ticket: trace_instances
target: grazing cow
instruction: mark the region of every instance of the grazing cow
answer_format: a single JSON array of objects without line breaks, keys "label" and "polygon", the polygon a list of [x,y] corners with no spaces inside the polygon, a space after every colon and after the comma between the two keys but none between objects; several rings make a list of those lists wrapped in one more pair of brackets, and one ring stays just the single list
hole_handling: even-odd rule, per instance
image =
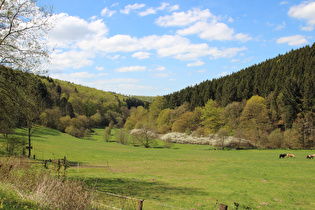
[{"label": "grazing cow", "polygon": [[284,158],[288,155],[286,154],[281,154],[280,153],[279,158]]},{"label": "grazing cow", "polygon": [[296,157],[292,154],[287,154],[287,159],[289,157],[293,158],[291,157],[295,158]]},{"label": "grazing cow", "polygon": [[308,155],[307,154],[306,159],[313,159],[315,157],[312,155]]}]

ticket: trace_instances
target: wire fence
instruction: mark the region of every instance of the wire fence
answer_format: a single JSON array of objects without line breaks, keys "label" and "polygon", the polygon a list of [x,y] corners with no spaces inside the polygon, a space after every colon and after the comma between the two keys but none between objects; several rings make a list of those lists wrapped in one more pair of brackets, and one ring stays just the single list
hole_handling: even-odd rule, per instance
[{"label": "wire fence", "polygon": [[102,196],[99,196],[98,202],[96,204],[103,207],[107,209],[122,209],[120,210],[127,209],[135,209],[140,210],[144,209],[148,210],[152,209],[157,210],[177,209],[184,210],[190,210],[184,208],[172,206],[171,205],[163,204],[147,200],[144,200],[130,197],[111,193],[101,191],[97,191],[97,193],[102,194]]}]

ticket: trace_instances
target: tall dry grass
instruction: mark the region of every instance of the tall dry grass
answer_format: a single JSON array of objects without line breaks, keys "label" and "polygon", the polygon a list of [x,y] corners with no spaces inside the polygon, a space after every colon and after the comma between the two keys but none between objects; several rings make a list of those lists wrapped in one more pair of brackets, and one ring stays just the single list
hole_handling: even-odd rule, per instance
[{"label": "tall dry grass", "polygon": [[19,196],[21,200],[31,202],[44,209],[91,209],[92,192],[80,181],[66,180],[58,178],[54,176],[46,170],[46,171],[37,167],[33,167],[28,159],[24,158],[14,158],[2,157],[0,160],[0,179],[2,183],[2,187],[6,187],[6,190],[12,191]]}]

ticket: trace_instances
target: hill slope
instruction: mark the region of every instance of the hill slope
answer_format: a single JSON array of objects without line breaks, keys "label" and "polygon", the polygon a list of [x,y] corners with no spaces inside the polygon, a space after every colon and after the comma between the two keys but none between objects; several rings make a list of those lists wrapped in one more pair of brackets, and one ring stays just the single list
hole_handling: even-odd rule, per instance
[{"label": "hill slope", "polygon": [[[284,93],[290,91],[298,97],[296,103],[303,103],[303,108],[309,110],[313,108],[314,110],[315,102],[315,43],[311,46],[306,46],[299,49],[290,51],[284,55],[279,55],[274,58],[253,66],[243,69],[238,72],[232,74],[218,79],[207,80],[193,87],[189,87],[165,96],[168,102],[168,107],[173,108],[181,105],[185,102],[189,102],[193,108],[199,106],[204,106],[210,98],[216,101],[221,105],[224,106],[235,101],[240,101],[251,98],[254,95],[258,95],[265,98],[269,96],[274,92],[276,98],[281,92]],[[290,87],[296,89],[292,90],[289,90]]]}]

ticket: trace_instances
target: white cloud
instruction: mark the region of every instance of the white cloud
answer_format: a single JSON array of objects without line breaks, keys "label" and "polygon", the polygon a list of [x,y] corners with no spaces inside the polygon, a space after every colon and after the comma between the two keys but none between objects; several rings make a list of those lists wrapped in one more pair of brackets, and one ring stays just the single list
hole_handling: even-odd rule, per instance
[{"label": "white cloud", "polygon": [[137,52],[133,54],[132,57],[140,59],[145,59],[149,58],[152,53],[144,52]]},{"label": "white cloud", "polygon": [[229,74],[226,72],[220,72],[222,73],[218,74],[219,77],[223,77]]},{"label": "white cloud", "polygon": [[156,13],[156,9],[155,9],[151,7],[152,8],[149,8],[146,10],[142,12],[139,12],[140,17],[141,16],[144,16],[152,14],[155,14]]},{"label": "white cloud", "polygon": [[[92,59],[99,55],[114,60],[126,58],[118,53],[133,53],[132,58],[144,59],[149,58],[154,50],[159,57],[170,57],[180,60],[198,60],[202,57],[206,56],[210,56],[215,59],[223,57],[233,57],[239,52],[245,50],[244,48],[237,48],[219,49],[215,47],[210,47],[207,43],[194,44],[187,38],[177,35],[165,35],[159,36],[155,35],[147,36],[139,38],[128,35],[118,34],[111,37],[106,37],[108,30],[102,19],[95,19],[88,21],[65,14],[59,14],[57,20],[57,26],[49,35],[49,39],[55,41],[57,49],[52,54],[52,65],[51,69],[58,69],[73,68],[77,69],[88,66],[93,65],[94,61]],[[215,39],[224,40],[247,40],[251,37],[241,33],[234,35],[233,30],[223,23],[213,23],[197,22],[187,29],[182,30],[179,34],[199,33],[201,37],[206,38],[209,40]],[[197,20],[205,20],[210,17],[215,18],[208,10],[203,10],[195,9],[185,13],[173,13],[174,21],[173,23],[178,22],[177,18],[183,14],[183,19],[189,22],[193,22]],[[145,70],[140,68],[136,69],[128,67],[116,70],[122,72]],[[213,31],[217,32],[212,34],[212,31],[202,31],[203,26],[208,26],[209,24],[213,26]],[[165,3],[159,9],[163,9],[169,8],[169,4]]]},{"label": "white cloud", "polygon": [[164,78],[169,76],[169,74],[167,73],[158,73],[154,74],[155,77],[160,78]]},{"label": "white cloud", "polygon": [[147,50],[156,50],[159,56],[164,57],[172,57],[176,59],[183,60],[196,60],[204,56],[211,56],[215,59],[223,57],[231,57],[236,56],[238,52],[243,51],[248,49],[246,47],[236,48],[229,48],[220,50],[215,47],[210,47],[206,43],[200,44],[192,44],[189,39],[177,35],[173,36],[171,35],[167,35],[159,36],[154,35],[152,36],[144,37],[139,39],[139,43]]},{"label": "white cloud", "polygon": [[278,24],[275,29],[276,30],[282,30],[286,25],[286,24],[283,20],[282,24]]},{"label": "white cloud", "polygon": [[223,41],[226,40],[230,41],[235,40],[241,41],[244,42],[251,40],[251,36],[241,33],[239,33],[234,36],[234,30],[226,25],[227,24],[217,22],[215,21],[210,22],[212,23],[202,22],[198,22],[191,26],[185,29],[179,30],[178,29],[177,34],[185,36],[186,35],[194,34],[198,34],[200,38],[205,39],[210,41],[217,40]]},{"label": "white cloud", "polygon": [[87,22],[87,21],[77,17],[72,16],[62,13],[54,16],[55,22],[55,27],[50,31],[48,35],[48,39],[51,45],[58,47],[62,47],[66,48],[69,47],[69,44],[90,38],[100,37],[105,35],[108,33],[108,29],[101,19],[92,20],[91,22]]},{"label": "white cloud", "polygon": [[287,1],[283,1],[279,3],[281,4],[279,5],[284,5],[290,3]]},{"label": "white cloud", "polygon": [[94,61],[90,60],[95,57],[93,53],[82,51],[72,51],[74,50],[70,51],[59,53],[54,52],[51,56],[51,61],[52,65],[51,68],[56,69],[60,69],[71,68],[78,69],[86,66],[90,66],[93,65]]},{"label": "white cloud", "polygon": [[188,67],[201,66],[205,64],[205,63],[199,60],[193,63],[188,63],[187,66]]},{"label": "white cloud", "polygon": [[171,15],[163,16],[164,17],[160,17],[154,22],[160,26],[166,27],[173,26],[185,26],[189,25],[198,21],[205,21],[209,18],[214,17],[210,12],[208,9],[202,10],[202,12],[199,8],[195,8],[195,9],[187,11],[187,13],[183,12],[175,12]]},{"label": "white cloud", "polygon": [[69,75],[70,77],[81,78],[91,78],[96,76],[93,74],[91,74],[87,72],[75,72],[77,73],[72,73]]},{"label": "white cloud", "polygon": [[234,36],[236,40],[243,42],[246,42],[252,39],[249,35],[241,33],[239,33]]},{"label": "white cloud", "polygon": [[168,3],[163,2],[162,4],[161,2],[161,6],[156,9],[158,10],[163,10],[167,8],[170,4]]},{"label": "white cloud", "polygon": [[212,23],[202,22],[198,22],[191,26],[185,29],[177,31],[177,34],[181,35],[198,34],[200,38],[205,39],[210,41],[215,40],[232,40],[233,36],[234,30],[230,28],[225,24],[212,21]]},{"label": "white cloud", "polygon": [[158,67],[154,70],[157,71],[165,71],[167,69],[163,66],[159,66],[161,67]]},{"label": "white cloud", "polygon": [[120,72],[122,73],[126,72],[130,72],[145,71],[146,69],[146,67],[144,66],[131,66],[127,67],[122,67],[115,70],[116,72]]},{"label": "white cloud", "polygon": [[144,49],[143,48],[143,46],[142,46],[138,43],[138,39],[135,37],[131,37],[128,35],[121,35],[119,34],[109,38],[103,37],[102,37],[98,39],[93,39],[91,40],[89,39],[79,42],[78,45],[81,49],[94,51],[98,51],[107,53],[120,52],[131,52]]},{"label": "white cloud", "polygon": [[98,67],[98,65],[95,69],[98,71],[103,71],[104,69],[104,67]]},{"label": "white cloud", "polygon": [[[193,9],[195,10],[190,10],[186,13],[182,12],[176,13],[176,12],[169,16],[160,17],[156,22],[159,26],[186,26],[190,25],[189,27],[182,29],[176,31],[177,34],[183,36],[194,34],[198,34],[200,38],[211,41],[216,40],[224,41],[227,40],[231,41],[236,40],[244,42],[251,40],[251,36],[241,33],[234,35],[234,30],[224,23],[218,21],[219,18],[211,14],[208,9],[200,11],[200,9]],[[234,21],[230,17],[228,21]]]},{"label": "white cloud", "polygon": [[298,5],[291,7],[289,11],[288,10],[288,15],[291,17],[306,21],[306,26],[301,29],[303,30],[310,31],[314,30],[315,26],[315,3],[314,1],[312,2],[305,2],[299,5]]},{"label": "white cloud", "polygon": [[113,60],[117,60],[122,56],[118,55],[109,56],[111,55],[109,55],[105,57],[109,58],[108,59]]},{"label": "white cloud", "polygon": [[138,83],[139,81],[139,80],[131,78],[114,78],[112,79],[105,79],[97,80],[93,81],[93,84],[98,85],[109,84],[113,84],[128,83]]},{"label": "white cloud", "polygon": [[101,11],[101,15],[103,16],[112,17],[116,12],[117,11],[113,11],[109,10],[107,7],[105,8]]},{"label": "white cloud", "polygon": [[85,80],[87,79],[96,78],[100,76],[98,75],[93,74],[86,72],[79,72],[67,74],[65,73],[55,73],[53,72],[49,75],[53,78],[55,78],[60,80],[69,81],[77,84],[86,85],[86,84]]},{"label": "white cloud", "polygon": [[306,36],[298,35],[293,35],[295,36],[291,36],[283,37],[279,38],[277,41],[278,44],[282,44],[286,43],[291,46],[298,46],[307,44],[308,42],[305,37]]},{"label": "white cloud", "polygon": [[161,6],[156,8],[158,10],[165,10],[166,9],[170,11],[171,12],[179,9],[179,5],[175,5],[171,6],[170,5],[169,3],[162,2],[164,3],[161,3]]},{"label": "white cloud", "polygon": [[178,9],[179,7],[178,5],[170,6],[170,4],[168,3],[163,2],[162,4],[161,2],[161,6],[155,8],[151,7],[147,9],[144,11],[138,13],[140,17],[141,16],[146,16],[151,14],[155,14],[158,12],[156,11],[162,10],[166,10],[166,9],[170,11],[173,11]]},{"label": "white cloud", "polygon": [[136,3],[132,5],[131,4],[126,6],[124,6],[126,7],[122,10],[119,11],[124,14],[129,14],[131,10],[137,10],[142,8],[145,7],[145,4],[140,4]]},{"label": "white cloud", "polygon": [[[117,92],[118,89],[120,93],[128,94],[132,94],[133,91],[139,89],[136,87],[140,87],[135,83],[139,83],[139,80],[131,78],[115,78],[111,79],[101,79],[91,80],[88,82],[83,83],[79,83],[87,86],[96,88],[102,90],[108,91],[112,91]],[[149,89],[151,88],[149,87],[145,87]],[[128,88],[129,86],[129,90]]]},{"label": "white cloud", "polygon": [[248,49],[245,47],[237,48],[239,47],[235,47],[233,48],[229,48],[221,50],[220,50],[216,48],[213,49],[211,53],[211,55],[214,59],[223,58],[230,58],[235,56],[240,52]]}]

